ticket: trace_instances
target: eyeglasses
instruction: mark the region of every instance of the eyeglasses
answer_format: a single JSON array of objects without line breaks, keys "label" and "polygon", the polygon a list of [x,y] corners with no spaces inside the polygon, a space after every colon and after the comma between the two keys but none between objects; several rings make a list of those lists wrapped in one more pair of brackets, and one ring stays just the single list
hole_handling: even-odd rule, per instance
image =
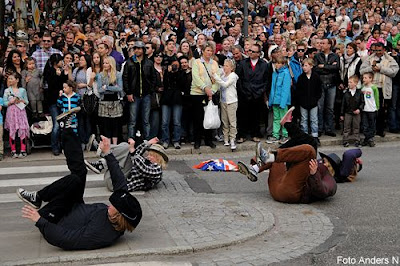
[{"label": "eyeglasses", "polygon": [[154,56],[155,58],[158,57],[162,58],[162,54],[158,54]]},{"label": "eyeglasses", "polygon": [[296,51],[301,52],[305,52],[305,49],[299,49]]},{"label": "eyeglasses", "polygon": [[24,47],[24,45],[16,45],[16,47]]},{"label": "eyeglasses", "polygon": [[43,42],[45,42],[46,44],[46,42],[50,43],[52,41],[50,40],[43,40]]},{"label": "eyeglasses", "polygon": [[249,50],[249,52],[255,53],[259,53],[260,51]]}]

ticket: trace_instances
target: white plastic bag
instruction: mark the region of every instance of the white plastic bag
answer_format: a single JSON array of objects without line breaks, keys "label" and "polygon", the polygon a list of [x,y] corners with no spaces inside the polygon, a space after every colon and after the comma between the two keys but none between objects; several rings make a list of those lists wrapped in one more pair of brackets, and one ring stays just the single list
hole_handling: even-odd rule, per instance
[{"label": "white plastic bag", "polygon": [[207,106],[203,108],[205,109],[203,124],[204,129],[217,129],[220,127],[221,123],[220,116],[219,118],[218,106],[216,105],[214,105],[212,101],[209,101]]}]

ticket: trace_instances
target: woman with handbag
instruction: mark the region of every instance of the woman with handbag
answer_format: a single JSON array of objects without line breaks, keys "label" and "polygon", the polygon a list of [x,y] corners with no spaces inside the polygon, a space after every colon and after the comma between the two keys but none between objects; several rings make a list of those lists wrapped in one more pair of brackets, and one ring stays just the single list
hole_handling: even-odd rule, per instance
[{"label": "woman with handbag", "polygon": [[123,114],[123,106],[121,102],[124,95],[122,80],[122,74],[116,70],[116,63],[114,58],[110,56],[104,58],[103,67],[103,71],[96,75],[96,79],[100,96],[98,115],[100,122],[100,134],[106,137],[112,139],[112,144],[116,144],[121,131],[122,124],[121,118]]},{"label": "woman with handbag", "polygon": [[213,58],[215,51],[213,44],[211,42],[207,42],[201,47],[202,53],[201,58],[194,60],[192,68],[192,82],[190,94],[193,106],[194,145],[194,149],[199,149],[201,144],[201,136],[205,135],[205,144],[213,149],[217,146],[212,141],[212,129],[203,129],[204,111],[204,105],[208,103],[208,101],[212,100],[212,96],[219,90],[219,86],[212,77],[212,74],[218,72],[218,64]]},{"label": "woman with handbag", "polygon": [[[82,102],[85,97],[88,97],[88,89],[89,91],[88,85],[89,81],[87,77],[87,70],[91,65],[91,57],[88,55],[81,55],[79,58],[79,66],[74,69],[72,73],[72,80],[77,83],[78,93],[81,96]],[[78,134],[81,140],[82,148],[84,149],[89,140],[89,136],[91,135],[91,131],[90,114],[86,110],[84,102],[83,105],[83,110],[77,114],[78,118]]]}]

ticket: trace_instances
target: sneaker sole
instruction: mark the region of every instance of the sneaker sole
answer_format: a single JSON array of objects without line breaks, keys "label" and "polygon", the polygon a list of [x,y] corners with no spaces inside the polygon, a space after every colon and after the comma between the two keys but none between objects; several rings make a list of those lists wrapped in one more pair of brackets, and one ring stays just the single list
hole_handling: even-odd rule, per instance
[{"label": "sneaker sole", "polygon": [[286,120],[286,119],[289,114],[291,115],[293,111],[295,108],[296,107],[292,106],[281,119],[280,121],[280,125],[282,125],[282,122]]},{"label": "sneaker sole", "polygon": [[239,161],[237,165],[238,165],[238,167],[239,173],[240,173],[246,176],[250,181],[255,182],[257,181],[257,177],[250,173],[249,169],[248,169],[247,165],[246,165],[242,162]]},{"label": "sneaker sole", "polygon": [[20,188],[17,188],[16,191],[17,196],[24,202],[31,206],[32,207],[36,209],[37,209],[41,208],[37,206],[32,203],[21,196],[18,190]]},{"label": "sneaker sole", "polygon": [[84,160],[84,162],[87,168],[97,174],[101,174],[101,172],[97,169],[92,166],[87,160]]},{"label": "sneaker sole", "polygon": [[56,117],[57,122],[58,121],[62,119],[71,114],[79,112],[81,109],[81,107],[77,107],[73,108],[67,112],[61,114]]},{"label": "sneaker sole", "polygon": [[86,147],[86,151],[90,151],[92,147],[94,139],[95,139],[95,135],[93,133],[89,138],[88,143]]}]

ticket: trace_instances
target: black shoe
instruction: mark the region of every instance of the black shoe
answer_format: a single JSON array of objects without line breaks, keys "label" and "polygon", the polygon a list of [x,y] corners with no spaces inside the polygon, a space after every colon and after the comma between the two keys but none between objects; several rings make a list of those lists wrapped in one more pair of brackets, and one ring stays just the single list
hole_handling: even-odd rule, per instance
[{"label": "black shoe", "polygon": [[86,160],[84,162],[88,169],[92,171],[97,174],[100,174],[105,168],[105,164],[104,159],[100,159],[100,160],[92,162],[90,162]]},{"label": "black shoe", "polygon": [[212,148],[213,149],[217,148],[216,147],[216,146],[212,141],[208,141],[207,140],[206,145]]},{"label": "black shoe", "polygon": [[26,189],[18,188],[16,192],[19,198],[23,201],[27,203],[31,206],[37,209],[39,209],[41,206],[42,202],[39,198],[37,194],[37,192],[31,192],[24,190]]},{"label": "black shoe", "polygon": [[390,134],[391,133],[396,133],[394,134],[400,133],[400,129],[389,129]]},{"label": "black shoe", "polygon": [[344,142],[343,145],[343,147],[349,147],[349,142]]},{"label": "black shoe", "polygon": [[383,132],[377,132],[377,136],[378,135],[381,137],[385,137],[386,133],[385,135],[385,132],[381,131]]},{"label": "black shoe", "polygon": [[369,146],[371,147],[375,147],[375,142],[371,140],[370,142],[369,140]]},{"label": "black shoe", "polygon": [[320,130],[318,133],[318,137],[321,137],[322,136],[322,132]]},{"label": "black shoe", "polygon": [[52,152],[54,156],[59,156],[60,155],[60,151],[58,150],[53,150]]},{"label": "black shoe", "polygon": [[327,132],[325,132],[325,135],[332,137],[336,137],[336,133],[335,133],[331,131]]},{"label": "black shoe", "polygon": [[200,142],[195,142],[194,147],[194,149],[199,149],[200,147]]},{"label": "black shoe", "polygon": [[360,145],[361,145],[359,141],[356,141],[354,145],[356,146],[354,147],[360,147]]},{"label": "black shoe", "polygon": [[321,143],[318,137],[314,137],[314,138],[316,142],[318,147],[322,146],[321,145]]}]

